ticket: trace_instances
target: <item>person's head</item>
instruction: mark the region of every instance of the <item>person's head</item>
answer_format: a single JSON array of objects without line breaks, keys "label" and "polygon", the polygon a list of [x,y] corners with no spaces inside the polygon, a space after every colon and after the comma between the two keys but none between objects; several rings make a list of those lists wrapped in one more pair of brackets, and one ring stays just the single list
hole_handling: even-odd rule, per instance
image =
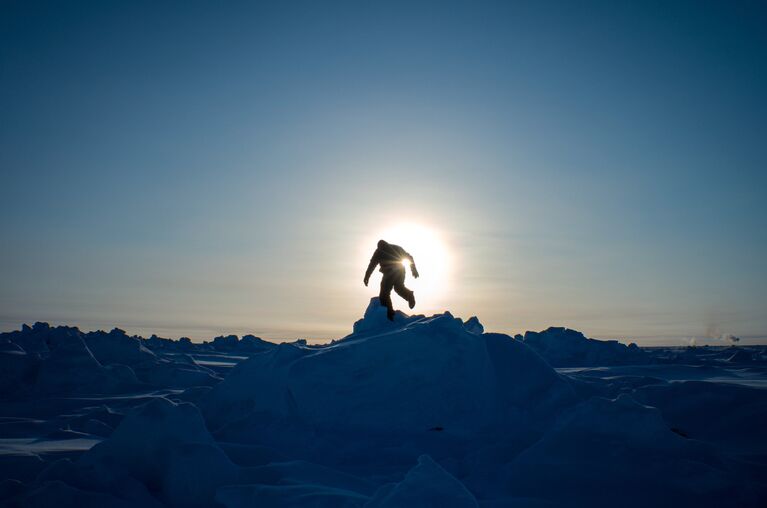
[{"label": "person's head", "polygon": [[382,240],[379,240],[377,245],[379,249],[382,249],[388,246],[389,245],[385,240],[381,239]]}]

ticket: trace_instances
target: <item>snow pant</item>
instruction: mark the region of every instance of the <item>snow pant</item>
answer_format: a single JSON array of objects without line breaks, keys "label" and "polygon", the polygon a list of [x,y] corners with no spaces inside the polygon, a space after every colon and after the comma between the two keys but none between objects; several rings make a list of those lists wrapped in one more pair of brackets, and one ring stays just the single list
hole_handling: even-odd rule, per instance
[{"label": "snow pant", "polygon": [[379,298],[380,302],[383,306],[387,307],[389,315],[393,315],[394,311],[391,296],[392,288],[401,298],[408,300],[412,299],[413,292],[405,287],[404,283],[406,274],[404,268],[384,272],[381,282]]}]

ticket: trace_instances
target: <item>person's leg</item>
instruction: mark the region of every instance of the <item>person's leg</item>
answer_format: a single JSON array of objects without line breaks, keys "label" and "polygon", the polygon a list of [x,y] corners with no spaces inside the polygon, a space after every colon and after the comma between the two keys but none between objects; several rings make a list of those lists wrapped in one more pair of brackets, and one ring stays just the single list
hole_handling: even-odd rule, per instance
[{"label": "person's leg", "polygon": [[394,314],[393,304],[391,298],[391,291],[395,281],[391,274],[384,273],[381,282],[379,297],[380,305],[387,307],[387,316],[389,320],[393,320]]},{"label": "person's leg", "polygon": [[403,271],[399,274],[394,283],[393,288],[398,295],[404,299],[408,301],[409,307],[411,309],[413,309],[415,305],[415,301],[414,292],[410,290],[404,285],[405,277],[405,272]]}]

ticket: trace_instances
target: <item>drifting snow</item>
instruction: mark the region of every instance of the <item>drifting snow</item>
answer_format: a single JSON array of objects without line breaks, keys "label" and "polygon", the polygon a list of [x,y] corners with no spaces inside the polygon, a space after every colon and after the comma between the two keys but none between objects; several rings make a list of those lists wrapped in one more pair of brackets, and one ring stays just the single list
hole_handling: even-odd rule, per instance
[{"label": "drifting snow", "polygon": [[763,506],[767,499],[765,422],[767,418],[767,390],[757,387],[767,379],[767,362],[761,348],[644,349],[588,339],[576,331],[554,328],[516,338],[487,332],[476,317],[463,321],[446,312],[429,317],[399,313],[391,323],[374,298],[350,335],[327,346],[308,347],[305,342],[271,344],[252,336],[223,336],[205,344],[129,336],[121,331],[83,333],[74,328],[37,325],[0,336],[0,433],[0,503],[4,506],[179,506],[346,507],[647,506]]}]

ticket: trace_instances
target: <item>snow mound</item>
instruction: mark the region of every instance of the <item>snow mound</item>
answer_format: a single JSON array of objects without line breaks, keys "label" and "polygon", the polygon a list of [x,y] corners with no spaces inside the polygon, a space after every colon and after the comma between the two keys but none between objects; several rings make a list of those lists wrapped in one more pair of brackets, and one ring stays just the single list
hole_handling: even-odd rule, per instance
[{"label": "snow mound", "polygon": [[277,346],[275,343],[269,342],[253,335],[245,335],[240,339],[235,335],[222,336],[215,337],[211,343],[205,342],[205,346],[210,346],[213,350],[221,352],[238,353],[255,353],[267,351]]},{"label": "snow mound", "polygon": [[24,323],[21,330],[0,334],[0,336],[21,347],[26,353],[44,353],[49,351],[46,338],[50,332],[51,328],[47,323],[37,322],[31,327]]},{"label": "snow mound", "polygon": [[316,484],[276,486],[268,485],[234,485],[220,488],[215,500],[227,508],[250,508],[256,506],[260,508],[363,508],[368,498],[357,493]]},{"label": "snow mound", "polygon": [[[643,403],[658,408],[669,425],[691,438],[711,442],[739,453],[767,453],[767,435],[764,431],[764,426],[767,421],[764,416],[764,409],[767,405],[767,390],[732,384],[716,383],[697,381],[685,381],[643,387],[635,392],[634,397]],[[713,419],[710,415],[717,415]]]},{"label": "snow mound", "polygon": [[399,321],[381,325],[378,304],[375,300],[355,327],[359,331],[328,347],[316,349],[283,344],[270,352],[253,357],[237,366],[232,373],[203,399],[202,407],[214,428],[254,413],[269,415],[276,419],[294,419],[317,428],[393,432],[424,432],[433,428],[447,429],[456,434],[465,434],[498,427],[522,415],[544,416],[559,405],[572,399],[573,394],[569,385],[529,348],[505,335],[493,334],[477,335],[467,330],[462,321],[447,313],[429,317],[401,315]]},{"label": "snow mound", "polygon": [[128,336],[124,331],[116,328],[108,333],[101,331],[84,333],[75,327],[51,327],[46,323],[37,323],[32,327],[24,325],[20,331],[0,334],[0,343],[4,344],[0,357],[0,366],[6,365],[1,376],[4,382],[0,393],[17,393],[21,395],[30,391],[45,394],[102,394],[134,391],[143,385],[184,388],[192,386],[210,386],[221,380],[212,371],[195,363],[179,362],[160,357],[144,346],[140,338]]},{"label": "snow mound", "polygon": [[77,328],[58,327],[47,329],[44,338],[48,353],[43,356],[36,367],[35,388],[38,392],[77,394],[111,393],[133,388],[139,383],[132,372],[105,368],[94,356],[84,341],[82,333]]},{"label": "snow mound", "polygon": [[141,382],[154,386],[170,386],[174,387],[207,386],[213,385],[219,381],[212,371],[197,364],[192,360],[182,357],[171,360],[159,356],[146,347],[140,338],[129,336],[122,330],[115,328],[110,333],[100,332],[91,332],[84,335],[84,339],[96,358],[104,365],[122,365],[129,366]]},{"label": "snow mound", "polygon": [[463,484],[448,473],[427,455],[421,455],[418,460],[418,464],[408,472],[402,482],[381,487],[365,508],[477,508],[478,504],[473,495],[465,488]]},{"label": "snow mound", "polygon": [[389,320],[387,316],[387,309],[380,304],[379,298],[375,297],[371,299],[362,318],[353,324],[353,334],[361,334],[373,330],[400,327],[424,317],[422,315],[414,316],[410,316],[399,310],[395,311],[394,321]]},{"label": "snow mound", "polygon": [[9,343],[4,351],[0,351],[0,395],[7,396],[17,393],[26,386],[31,384],[35,375],[35,369],[38,363],[38,359],[26,353],[13,343]]},{"label": "snow mound", "polygon": [[174,340],[160,337],[154,334],[147,339],[143,339],[144,345],[151,350],[155,351],[190,351],[194,349],[196,345],[187,337],[182,337],[178,340]]},{"label": "snow mound", "polygon": [[216,489],[223,484],[237,479],[238,469],[226,456],[209,433],[199,412],[195,406],[186,403],[176,404],[163,398],[156,398],[125,417],[107,440],[93,447],[81,457],[78,464],[81,468],[123,471],[146,486],[149,491],[159,492],[159,498],[172,506],[210,506]]},{"label": "snow mound", "polygon": [[22,489],[20,494],[12,498],[7,506],[15,506],[28,508],[56,506],[86,508],[100,508],[104,507],[115,508],[135,508],[137,504],[115,497],[110,494],[77,489],[61,481],[48,481],[33,489]]},{"label": "snow mound", "polygon": [[241,479],[244,484],[220,487],[215,499],[229,508],[252,506],[281,508],[286,507],[363,507],[375,489],[375,485],[368,481],[315,464],[303,461],[290,461],[270,464],[262,467],[250,468]]},{"label": "snow mound", "polygon": [[137,338],[128,336],[123,330],[116,328],[108,333],[101,331],[88,333],[84,335],[85,342],[92,353],[103,365],[118,364],[133,366],[146,362],[156,362],[157,358],[154,353],[142,345],[141,341]]},{"label": "snow mound", "polygon": [[649,359],[646,353],[633,343],[627,346],[615,340],[604,341],[586,338],[581,332],[561,327],[551,327],[541,332],[528,331],[522,336],[516,336],[543,357],[552,367],[586,367],[639,364],[648,363]]},{"label": "snow mound", "polygon": [[484,332],[484,328],[477,317],[475,316],[469,318],[464,325],[464,327],[468,332],[476,335],[480,335]]},{"label": "snow mound", "polygon": [[[535,444],[522,452],[506,469],[504,482],[516,496],[530,497],[566,504],[577,498],[582,505],[599,506],[677,506],[693,504],[697,506],[753,505],[755,500],[748,488],[742,493],[733,493],[730,487],[738,481],[732,467],[709,447],[684,437],[670,428],[658,409],[640,404],[627,394],[612,400],[594,397],[563,413],[556,424]],[[558,478],[556,488],[552,489],[551,478]]]}]

